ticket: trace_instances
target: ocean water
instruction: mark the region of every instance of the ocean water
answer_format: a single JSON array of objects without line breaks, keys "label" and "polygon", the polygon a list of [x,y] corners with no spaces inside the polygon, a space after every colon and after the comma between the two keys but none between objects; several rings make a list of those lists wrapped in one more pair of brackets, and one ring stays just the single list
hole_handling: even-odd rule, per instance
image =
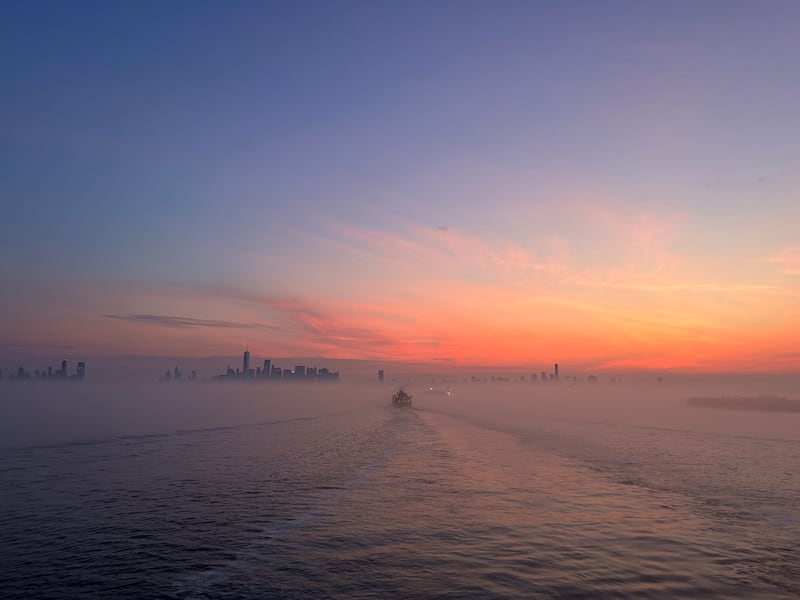
[{"label": "ocean water", "polygon": [[0,595],[4,598],[384,598],[388,597],[497,598],[800,598],[800,415],[748,413],[689,408],[682,393],[559,391],[508,386],[470,386],[450,397],[415,394],[414,409],[394,409],[384,388],[194,385],[147,387],[26,386],[2,385],[0,460]]}]

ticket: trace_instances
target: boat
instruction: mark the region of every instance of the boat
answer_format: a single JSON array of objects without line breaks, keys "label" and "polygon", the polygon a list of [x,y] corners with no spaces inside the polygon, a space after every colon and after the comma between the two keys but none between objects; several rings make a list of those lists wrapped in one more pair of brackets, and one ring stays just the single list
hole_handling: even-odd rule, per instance
[{"label": "boat", "polygon": [[392,395],[392,404],[395,406],[404,407],[408,407],[412,406],[412,396],[406,393],[401,387],[397,392]]}]

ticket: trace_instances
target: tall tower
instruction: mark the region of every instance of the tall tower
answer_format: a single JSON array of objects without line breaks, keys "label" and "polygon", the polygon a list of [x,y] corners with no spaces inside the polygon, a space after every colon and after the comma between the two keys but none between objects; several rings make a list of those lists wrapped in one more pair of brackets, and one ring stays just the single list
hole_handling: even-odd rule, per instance
[{"label": "tall tower", "polygon": [[61,376],[66,378],[67,374],[67,366],[68,362],[66,358],[64,358],[61,364]]},{"label": "tall tower", "polygon": [[378,373],[378,380],[379,382],[383,382],[384,380],[384,370],[379,370]]},{"label": "tall tower", "polygon": [[242,371],[244,379],[245,378],[249,377],[249,367],[250,355],[249,350],[245,350],[243,357],[243,366]]},{"label": "tall tower", "polygon": [[85,363],[83,362],[78,362],[76,375],[78,379],[83,379],[85,376]]},{"label": "tall tower", "polygon": [[554,365],[554,369],[555,381],[558,382],[559,380],[559,370],[558,363],[555,363]]}]

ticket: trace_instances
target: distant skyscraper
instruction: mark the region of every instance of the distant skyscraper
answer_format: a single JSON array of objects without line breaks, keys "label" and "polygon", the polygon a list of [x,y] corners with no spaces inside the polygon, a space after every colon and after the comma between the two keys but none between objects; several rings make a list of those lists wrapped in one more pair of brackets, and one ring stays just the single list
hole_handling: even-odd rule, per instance
[{"label": "distant skyscraper", "polygon": [[249,376],[249,370],[250,354],[248,350],[244,351],[243,359],[242,376],[245,378]]},{"label": "distant skyscraper", "polygon": [[559,380],[559,370],[558,363],[555,363],[554,366],[554,371],[555,381],[558,382]]},{"label": "distant skyscraper", "polygon": [[531,376],[531,382],[537,382],[537,375],[536,373],[532,373]]},{"label": "distant skyscraper", "polygon": [[85,363],[83,362],[78,362],[77,368],[76,375],[78,379],[83,379],[85,376]]},{"label": "distant skyscraper", "polygon": [[379,370],[378,373],[378,380],[379,382],[383,382],[384,380],[384,370]]},{"label": "distant skyscraper", "polygon": [[66,378],[67,374],[67,368],[68,362],[66,358],[64,358],[61,364],[61,376]]},{"label": "distant skyscraper", "polygon": [[547,373],[544,371],[542,371],[540,375],[541,375],[541,382],[546,383],[548,380]]},{"label": "distant skyscraper", "polygon": [[262,376],[265,377],[269,377],[271,373],[271,360],[267,359],[264,360],[264,365],[262,369]]}]

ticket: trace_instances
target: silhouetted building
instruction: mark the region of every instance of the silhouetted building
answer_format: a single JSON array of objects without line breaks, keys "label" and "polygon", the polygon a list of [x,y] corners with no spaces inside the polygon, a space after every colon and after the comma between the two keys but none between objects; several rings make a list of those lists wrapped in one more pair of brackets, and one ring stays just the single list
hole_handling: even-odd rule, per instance
[{"label": "silhouetted building", "polygon": [[31,378],[31,373],[26,371],[23,367],[19,367],[17,371],[17,379],[26,380],[30,380]]},{"label": "silhouetted building", "polygon": [[271,360],[265,358],[264,363],[262,370],[262,376],[265,377],[269,377],[271,373]]},{"label": "silhouetted building", "polygon": [[79,379],[84,379],[85,375],[85,363],[83,362],[78,362],[77,366],[76,377]]},{"label": "silhouetted building", "polygon": [[66,378],[67,374],[67,370],[68,362],[66,358],[65,357],[62,361],[61,366],[61,376]]},{"label": "silhouetted building", "polygon": [[594,375],[589,375],[587,379],[589,384],[595,384],[598,382],[598,378]]},{"label": "silhouetted building", "polygon": [[536,383],[537,381],[537,375],[534,373],[531,374],[531,378],[530,380],[532,383]]},{"label": "silhouetted building", "polygon": [[555,363],[554,366],[554,377],[556,382],[560,381],[559,380],[559,370],[558,363]]},{"label": "silhouetted building", "polygon": [[249,370],[250,354],[248,350],[246,350],[243,355],[243,359],[242,374],[243,377],[249,377]]},{"label": "silhouetted building", "polygon": [[383,382],[384,380],[384,370],[379,370],[378,373],[378,380],[379,382]]},{"label": "silhouetted building", "polygon": [[334,381],[339,379],[339,371],[333,372],[329,371],[329,369],[325,368],[320,368],[318,371],[318,379],[326,381]]},{"label": "silhouetted building", "polygon": [[304,379],[306,376],[306,367],[303,365],[296,365],[294,371],[294,377],[297,379]]},{"label": "silhouetted building", "polygon": [[548,380],[547,373],[544,371],[542,371],[540,375],[541,375],[541,381],[542,383],[546,383]]}]

